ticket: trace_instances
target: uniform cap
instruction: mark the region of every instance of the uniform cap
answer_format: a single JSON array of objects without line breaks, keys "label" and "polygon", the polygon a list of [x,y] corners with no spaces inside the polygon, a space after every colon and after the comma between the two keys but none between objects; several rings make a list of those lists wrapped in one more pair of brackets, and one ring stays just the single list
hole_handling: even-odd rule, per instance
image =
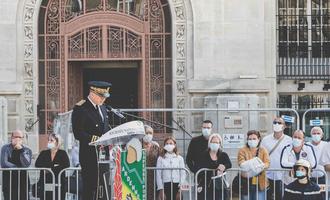
[{"label": "uniform cap", "polygon": [[112,85],[113,84],[103,81],[89,81],[88,83],[90,90],[96,93],[101,96],[105,97],[106,98],[110,96],[110,88]]}]

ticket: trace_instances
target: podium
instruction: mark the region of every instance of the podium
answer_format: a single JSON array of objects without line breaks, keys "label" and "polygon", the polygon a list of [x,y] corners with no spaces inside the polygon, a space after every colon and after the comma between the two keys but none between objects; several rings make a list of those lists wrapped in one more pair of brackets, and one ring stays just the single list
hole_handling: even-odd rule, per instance
[{"label": "podium", "polygon": [[[127,197],[136,197],[133,199],[143,199],[145,196],[145,157],[142,151],[142,144],[140,141],[145,135],[143,122],[139,121],[131,121],[118,126],[112,129],[103,135],[97,140],[89,144],[97,147],[98,146],[111,146],[109,160],[98,159],[99,172],[98,199],[103,200],[109,200],[120,196],[123,200]],[[121,146],[126,148],[126,150],[122,150]]]}]

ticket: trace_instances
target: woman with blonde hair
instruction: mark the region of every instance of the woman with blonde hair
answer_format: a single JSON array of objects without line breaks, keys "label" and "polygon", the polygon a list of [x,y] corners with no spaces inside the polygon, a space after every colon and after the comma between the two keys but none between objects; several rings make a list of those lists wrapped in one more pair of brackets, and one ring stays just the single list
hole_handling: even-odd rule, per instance
[{"label": "woman with blonde hair", "polygon": [[[185,182],[186,175],[184,170],[174,169],[164,169],[162,170],[157,170],[157,187],[159,191],[160,199],[172,200],[176,199],[180,199],[180,185]],[[162,152],[157,161],[157,168],[185,168],[184,160],[182,156],[179,155],[177,150],[176,141],[174,137],[170,136],[164,140],[164,146]]]},{"label": "woman with blonde hair", "polygon": [[[66,168],[70,167],[70,162],[67,154],[65,150],[60,149],[62,141],[61,137],[57,134],[50,134],[48,138],[47,150],[41,151],[36,161],[35,166],[41,168],[50,168],[53,173],[54,173],[55,177],[55,183],[58,183],[58,178],[59,172]],[[45,194],[44,187],[45,183],[52,183],[52,175],[44,171],[40,171],[40,178],[37,184],[39,191],[35,191],[41,200],[46,199],[52,199],[52,192],[47,191]],[[61,179],[61,199],[65,198],[64,186],[65,180],[65,173],[63,173]],[[57,200],[58,198],[58,189],[56,186],[56,192],[55,194]]]},{"label": "woman with blonde hair", "polygon": [[[202,200],[206,199],[210,200],[214,199],[226,199],[227,195],[225,185],[223,184],[223,180],[220,179],[216,181],[211,180],[211,177],[222,174],[228,169],[232,167],[232,164],[228,155],[226,152],[222,151],[222,137],[218,134],[214,133],[209,136],[208,147],[207,151],[203,152],[198,164],[198,169],[206,168],[209,169],[215,169],[215,171],[201,172],[198,177],[198,183],[201,189],[198,195],[198,200]],[[206,175],[206,180],[205,178]]]}]

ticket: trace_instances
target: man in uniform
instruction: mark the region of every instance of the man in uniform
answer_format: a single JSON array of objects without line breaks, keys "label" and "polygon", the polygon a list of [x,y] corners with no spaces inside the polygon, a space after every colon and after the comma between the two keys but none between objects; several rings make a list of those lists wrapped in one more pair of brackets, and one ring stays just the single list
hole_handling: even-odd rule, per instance
[{"label": "man in uniform", "polygon": [[82,171],[83,193],[83,200],[92,200],[97,199],[98,173],[98,165],[97,158],[98,150],[95,146],[90,146],[89,143],[95,141],[110,129],[108,117],[106,109],[103,104],[106,99],[110,96],[109,92],[111,84],[107,82],[99,81],[90,81],[88,84],[90,89],[88,97],[84,100],[77,103],[73,109],[72,118],[72,126],[74,135],[76,139],[80,141],[79,155],[80,163]]}]

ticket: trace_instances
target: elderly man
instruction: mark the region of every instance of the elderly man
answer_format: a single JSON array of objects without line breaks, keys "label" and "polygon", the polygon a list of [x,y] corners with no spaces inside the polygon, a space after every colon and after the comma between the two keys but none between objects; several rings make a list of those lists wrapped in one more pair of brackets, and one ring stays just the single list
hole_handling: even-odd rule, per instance
[{"label": "elderly man", "polygon": [[[284,147],[282,151],[280,159],[280,163],[282,168],[290,169],[294,166],[295,162],[299,160],[300,159],[304,159],[310,162],[312,168],[315,169],[317,162],[316,156],[314,150],[312,146],[304,142],[304,134],[302,130],[295,130],[292,136],[292,144],[290,144]],[[284,181],[287,184],[293,181],[293,179],[289,179]]]},{"label": "elderly man", "polygon": [[317,165],[315,169],[319,170],[317,171],[313,171],[311,180],[320,184],[325,184],[325,177],[323,172],[320,171],[324,171],[324,167],[321,163],[320,161],[321,159],[321,154],[323,151],[326,145],[326,142],[322,140],[324,134],[322,129],[319,127],[313,127],[311,130],[310,134],[311,134],[312,141],[307,143],[308,144],[309,144],[313,147],[316,157],[317,161]]},{"label": "elderly man", "polygon": [[83,194],[83,200],[92,200],[97,199],[98,193],[97,195],[98,179],[99,178],[98,174],[97,149],[94,147],[88,144],[95,141],[110,129],[108,117],[106,109],[103,104],[106,98],[110,96],[109,92],[111,84],[106,82],[100,81],[92,81],[88,83],[90,90],[88,98],[77,103],[73,109],[72,118],[72,124],[73,132],[75,137],[80,143],[79,155],[79,159],[82,170]]},{"label": "elderly man", "polygon": [[[30,166],[32,157],[32,151],[27,147],[23,144],[24,133],[20,130],[14,130],[11,135],[11,142],[3,146],[1,150],[1,168],[26,168]],[[3,173],[3,192],[5,200],[15,200],[28,199],[28,186],[29,180],[26,171],[23,170],[19,171],[13,171],[11,174],[8,170]]]},{"label": "elderly man", "polygon": [[[291,144],[292,139],[283,132],[286,127],[284,120],[280,117],[276,117],[273,121],[273,134],[268,134],[270,135],[265,136],[261,142],[261,146],[265,148],[266,148],[269,153],[270,159],[270,168],[276,169],[281,168],[280,161],[281,153],[283,148],[288,145]],[[267,177],[269,181],[270,185],[268,190],[267,191],[267,199],[271,200],[273,199],[278,200],[282,199],[282,185],[283,173],[278,171],[267,171]]]}]

